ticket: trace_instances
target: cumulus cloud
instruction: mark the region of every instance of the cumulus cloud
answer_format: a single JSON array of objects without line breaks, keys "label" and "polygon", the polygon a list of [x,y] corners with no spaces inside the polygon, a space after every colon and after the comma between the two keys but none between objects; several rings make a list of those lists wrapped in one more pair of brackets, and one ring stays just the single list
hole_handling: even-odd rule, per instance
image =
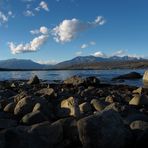
[{"label": "cumulus cloud", "polygon": [[88,47],[88,45],[86,44],[82,44],[81,47],[83,49]]},{"label": "cumulus cloud", "polygon": [[126,51],[122,50],[120,50],[116,51],[114,54],[113,52],[113,56],[121,56],[121,57],[126,55]]},{"label": "cumulus cloud", "polygon": [[48,5],[45,1],[41,1],[38,7],[35,8],[36,11],[40,11],[42,9],[46,11],[49,11]]},{"label": "cumulus cloud", "polygon": [[48,28],[44,26],[41,26],[40,29],[31,30],[30,33],[34,35],[42,33],[40,34],[48,34],[49,32]]},{"label": "cumulus cloud", "polygon": [[34,52],[38,50],[41,46],[42,45],[45,43],[48,38],[48,35],[41,35],[35,38],[31,41],[29,43],[23,44],[22,43],[17,45],[15,43],[11,42],[8,43],[8,45],[13,55],[14,54],[15,54],[27,52]]},{"label": "cumulus cloud", "polygon": [[106,57],[106,54],[100,51],[98,51],[92,54],[92,55],[96,57]]},{"label": "cumulus cloud", "polygon": [[26,10],[24,13],[25,16],[34,16],[36,15],[32,12],[34,11],[28,10]]},{"label": "cumulus cloud", "polygon": [[7,16],[2,12],[0,10],[0,24],[7,22],[8,22],[8,16]]},{"label": "cumulus cloud", "polygon": [[104,18],[102,16],[98,16],[93,22],[83,22],[75,18],[74,18],[70,20],[63,20],[59,25],[54,28],[53,27],[52,34],[54,36],[54,40],[57,42],[66,43],[64,42],[69,42],[73,39],[81,32],[85,31],[85,30],[93,28],[104,24],[105,22]]},{"label": "cumulus cloud", "polygon": [[0,12],[0,25],[1,25],[9,21],[9,18],[14,18],[14,16],[12,12],[13,11],[8,11],[7,15],[6,13],[5,15],[1,10]]}]

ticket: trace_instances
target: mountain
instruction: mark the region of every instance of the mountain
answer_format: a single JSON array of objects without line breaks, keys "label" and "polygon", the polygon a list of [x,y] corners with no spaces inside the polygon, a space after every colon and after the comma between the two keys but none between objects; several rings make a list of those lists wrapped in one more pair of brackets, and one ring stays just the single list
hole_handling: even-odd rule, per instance
[{"label": "mountain", "polygon": [[32,61],[32,60],[17,59],[10,59],[8,60],[0,60],[0,68],[11,69],[40,69],[44,68],[44,65],[42,65]]},{"label": "mountain", "polygon": [[56,65],[55,66],[56,69],[66,69],[64,68],[68,69],[71,68],[69,69],[77,68],[75,69],[79,68],[77,69],[83,68],[81,69],[86,68],[87,68],[87,64],[88,66],[89,64],[91,69],[91,64],[93,69],[93,65],[94,65],[98,63],[100,64],[107,63],[110,65],[110,63],[112,64],[118,62],[122,62],[120,63],[127,61],[125,62],[136,61],[140,61],[145,59],[140,58],[125,56],[121,57],[117,56],[114,56],[106,58],[102,57],[86,56],[80,56],[75,58],[74,58],[71,60],[65,61],[60,63]]},{"label": "mountain", "polygon": [[20,70],[34,70],[55,69],[55,70],[59,69],[106,69],[125,68],[147,68],[148,66],[148,60],[145,59],[126,56],[122,57],[114,56],[106,58],[101,57],[87,56],[80,56],[70,60],[59,63],[55,65],[50,65],[40,64],[33,61],[32,60],[18,59],[1,60],[0,63],[0,69],[1,71],[6,69],[13,70],[11,69]]}]

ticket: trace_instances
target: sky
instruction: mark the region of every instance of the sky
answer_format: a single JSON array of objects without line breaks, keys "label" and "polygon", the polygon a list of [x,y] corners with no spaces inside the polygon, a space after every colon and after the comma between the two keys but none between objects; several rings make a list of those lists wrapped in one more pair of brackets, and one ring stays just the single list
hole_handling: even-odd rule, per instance
[{"label": "sky", "polygon": [[87,56],[92,55],[98,57],[121,56],[129,55],[128,56],[148,58],[148,8],[147,10],[148,0],[0,0],[0,60],[15,58],[20,59],[30,59],[37,62],[47,64],[52,64],[71,59],[77,56]]}]

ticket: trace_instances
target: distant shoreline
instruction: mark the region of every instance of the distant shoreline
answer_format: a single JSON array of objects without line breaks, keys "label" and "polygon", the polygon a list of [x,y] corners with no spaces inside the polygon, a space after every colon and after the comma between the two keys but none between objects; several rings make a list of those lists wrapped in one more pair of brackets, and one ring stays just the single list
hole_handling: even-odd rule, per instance
[{"label": "distant shoreline", "polygon": [[144,69],[148,68],[146,67],[144,68],[119,68],[105,69],[0,69],[0,72],[7,71],[68,71],[71,70],[69,71],[80,70],[123,70],[121,69],[125,70],[123,69],[130,70]]}]

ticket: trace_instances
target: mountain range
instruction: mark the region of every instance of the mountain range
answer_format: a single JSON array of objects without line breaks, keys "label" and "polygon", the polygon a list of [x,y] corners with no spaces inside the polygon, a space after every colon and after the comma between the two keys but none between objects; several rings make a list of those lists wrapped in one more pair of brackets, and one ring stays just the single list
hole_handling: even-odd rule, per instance
[{"label": "mountain range", "polygon": [[55,65],[50,65],[40,64],[31,60],[21,59],[16,59],[0,60],[0,69],[2,70],[7,69],[12,70],[10,69],[21,70],[29,70],[34,69],[38,70],[53,69],[104,69],[123,68],[144,68],[148,67],[148,60],[146,59],[133,57],[125,56],[121,57],[117,56],[114,56],[106,58],[101,57],[89,56],[79,56],[67,61],[62,62]]}]

